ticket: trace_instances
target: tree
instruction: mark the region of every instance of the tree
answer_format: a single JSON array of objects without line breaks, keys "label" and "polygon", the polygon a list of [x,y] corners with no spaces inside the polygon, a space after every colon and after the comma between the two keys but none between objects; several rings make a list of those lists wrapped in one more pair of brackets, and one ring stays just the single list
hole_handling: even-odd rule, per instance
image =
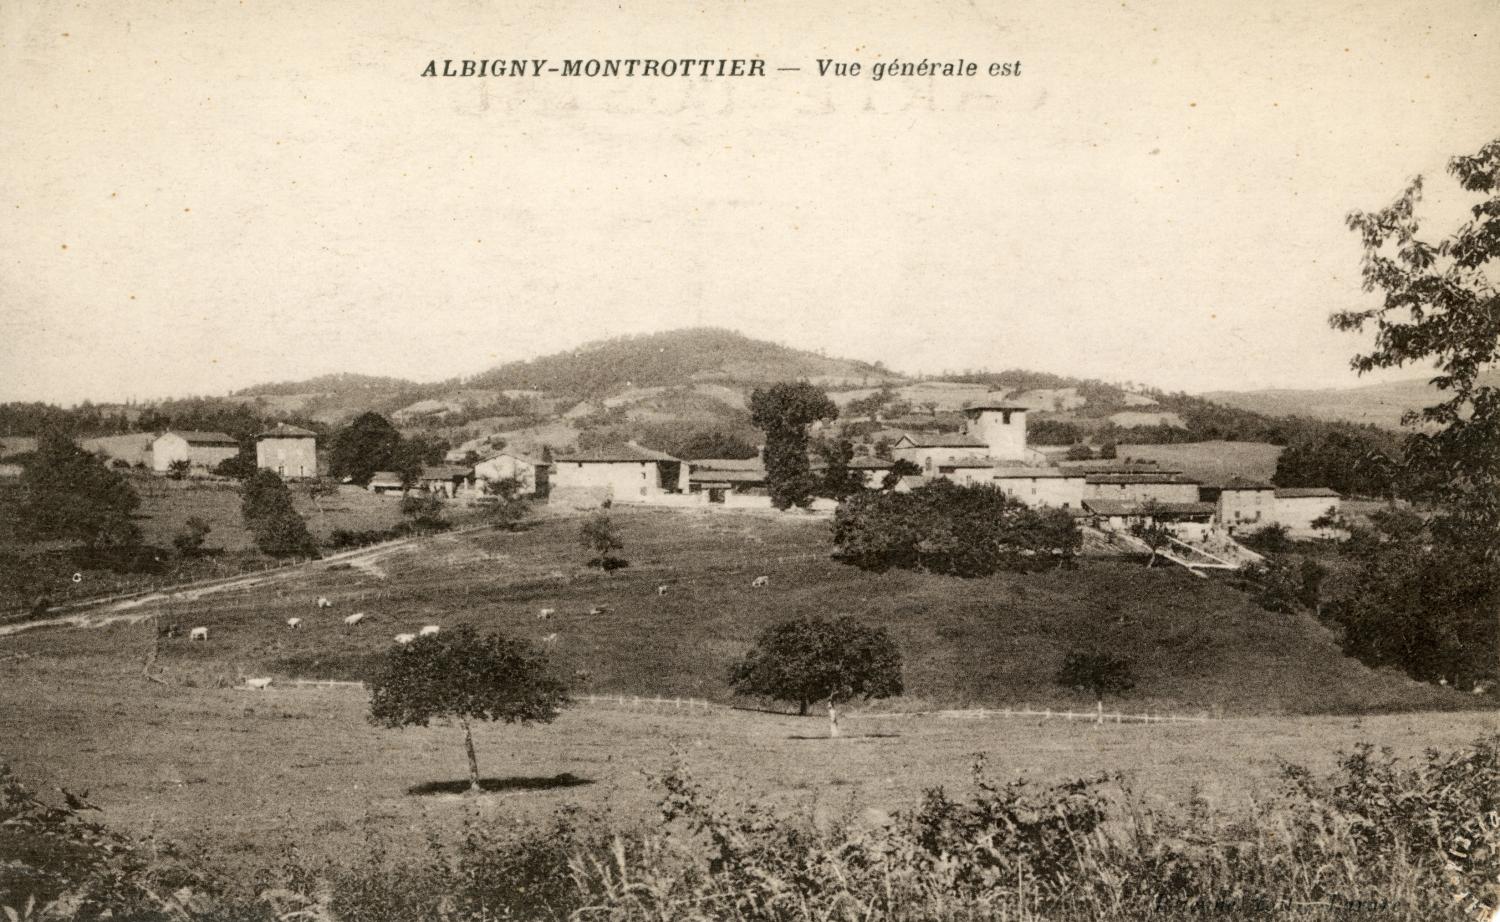
[{"label": "tree", "polygon": [[837,501],[842,501],[851,495],[861,492],[864,488],[864,480],[860,474],[848,466],[854,455],[853,444],[847,440],[839,440],[820,444],[819,450],[825,462],[825,466],[819,489],[821,495]]},{"label": "tree", "polygon": [[992,485],[962,485],[939,479],[907,493],[869,492],[853,496],[840,505],[833,520],[835,551],[839,560],[869,570],[904,568],[965,577],[989,575],[1000,570],[1028,571],[1068,564],[1082,541],[1076,525],[1065,510],[1043,507],[1034,509]]},{"label": "tree", "polygon": [[1118,452],[1117,443],[1112,440],[1107,440],[1100,445],[1097,454],[1098,459],[1112,460],[1116,459]]},{"label": "tree", "polygon": [[752,423],[766,433],[764,457],[772,503],[778,509],[809,505],[816,485],[807,457],[809,427],[816,421],[837,419],[838,408],[824,391],[805,381],[778,383],[766,389],[755,388],[751,396]]},{"label": "tree", "polygon": [[168,475],[170,479],[177,480],[182,480],[188,475],[191,469],[191,462],[187,459],[176,459],[168,463]]},{"label": "tree", "polygon": [[36,452],[24,468],[20,483],[18,519],[24,533],[37,539],[64,539],[80,541],[91,548],[134,545],[140,541],[140,533],[131,517],[139,505],[139,498],[124,476],[107,468],[100,458],[81,449],[68,437],[60,433],[48,433],[40,438]]},{"label": "tree", "polygon": [[900,651],[883,628],[863,626],[853,617],[844,616],[832,621],[806,617],[781,622],[763,631],[745,658],[731,666],[729,681],[736,694],[797,703],[801,715],[805,715],[812,701],[826,701],[830,726],[830,738],[839,736],[837,706],[856,697],[867,700],[898,695],[904,691]]},{"label": "tree", "polygon": [[1068,449],[1065,456],[1066,460],[1073,461],[1093,460],[1094,455],[1093,451],[1087,445],[1081,444],[1075,444]]},{"label": "tree", "polygon": [[896,459],[881,481],[881,490],[887,492],[893,491],[904,477],[913,476],[919,476],[922,472],[920,467],[912,461],[905,459]]},{"label": "tree", "polygon": [[253,533],[258,549],[272,557],[316,556],[316,544],[309,533],[301,516],[295,511],[289,490],[279,476],[273,471],[262,469],[242,484],[241,514],[246,527]]},{"label": "tree", "polygon": [[1142,508],[1143,518],[1131,525],[1130,533],[1147,545],[1151,553],[1147,563],[1148,568],[1153,566],[1162,548],[1169,546],[1176,535],[1172,528],[1156,518],[1157,508],[1155,502],[1149,501]]},{"label": "tree", "polygon": [[607,512],[600,510],[590,515],[580,526],[579,543],[585,549],[593,552],[595,556],[589,560],[588,565],[601,568],[607,572],[627,566],[628,562],[616,556],[612,552],[623,549],[624,545],[617,527]]},{"label": "tree", "polygon": [[195,557],[201,554],[208,534],[212,531],[211,524],[198,517],[189,517],[184,524],[184,529],[173,536],[172,543],[181,557]]},{"label": "tree", "polygon": [[[1442,504],[1442,512],[1432,524],[1432,561],[1466,561],[1468,573],[1440,567],[1444,586],[1429,587],[1422,567],[1405,567],[1409,554],[1401,554],[1387,571],[1373,573],[1388,595],[1362,597],[1376,611],[1402,599],[1421,606],[1420,635],[1463,626],[1469,647],[1483,647],[1493,675],[1500,646],[1500,489],[1500,389],[1481,377],[1500,360],[1500,292],[1485,274],[1500,258],[1500,141],[1497,137],[1472,156],[1454,156],[1447,167],[1463,189],[1480,197],[1471,207],[1471,218],[1437,243],[1422,238],[1417,209],[1424,187],[1418,176],[1392,205],[1373,213],[1354,211],[1347,220],[1350,228],[1360,234],[1364,250],[1362,271],[1365,290],[1384,293],[1379,306],[1335,312],[1329,320],[1337,330],[1374,330],[1374,347],[1351,362],[1357,372],[1429,362],[1438,373],[1430,380],[1443,399],[1408,418],[1428,426],[1407,438],[1402,462],[1409,474],[1403,479]],[[1446,599],[1461,610],[1443,610],[1437,595],[1451,583],[1467,585],[1468,593]],[[1362,603],[1357,595],[1342,606],[1346,619],[1375,627],[1374,620],[1348,607]],[[1391,577],[1405,573],[1407,581],[1391,586]]]},{"label": "tree", "polygon": [[400,503],[400,512],[419,528],[438,528],[446,524],[443,518],[444,502],[437,493],[427,492],[415,492],[404,495]]},{"label": "tree", "polygon": [[401,452],[401,436],[386,418],[375,412],[367,412],[354,419],[348,426],[338,431],[332,439],[329,457],[329,472],[336,478],[349,477],[354,483],[366,485],[375,472],[385,470],[400,470],[404,463],[410,466],[410,455],[403,456]]},{"label": "tree", "polygon": [[420,637],[405,645],[396,645],[387,651],[375,676],[370,681],[370,722],[390,729],[427,725],[434,718],[453,718],[463,730],[471,793],[480,791],[478,763],[472,736],[471,722],[550,723],[569,702],[565,686],[550,675],[547,657],[527,643],[494,633],[481,637],[472,625],[466,625]]},{"label": "tree", "polygon": [[1066,655],[1055,679],[1058,684],[1088,692],[1094,696],[1102,716],[1103,699],[1106,695],[1120,694],[1133,688],[1135,684],[1132,665],[1129,660],[1106,652],[1073,650]]}]

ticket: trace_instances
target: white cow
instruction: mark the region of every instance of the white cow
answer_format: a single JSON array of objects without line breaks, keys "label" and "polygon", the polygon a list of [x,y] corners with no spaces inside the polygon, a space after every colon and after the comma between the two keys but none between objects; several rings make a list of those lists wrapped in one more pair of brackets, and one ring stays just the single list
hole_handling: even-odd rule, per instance
[{"label": "white cow", "polygon": [[664,584],[656,587],[656,593],[660,596],[665,596],[668,590],[668,586]]},{"label": "white cow", "polygon": [[555,613],[555,608],[540,608],[536,619],[545,621],[552,617]]},{"label": "white cow", "polygon": [[319,597],[316,601],[316,607],[320,609],[331,608],[333,603],[326,597]]},{"label": "white cow", "polygon": [[192,628],[190,632],[190,641],[201,640],[206,642],[208,639],[208,628],[200,626]]},{"label": "white cow", "polygon": [[295,629],[299,628],[302,622],[301,618],[294,617],[286,619],[286,623],[289,628]]},{"label": "white cow", "polygon": [[416,635],[412,633],[401,633],[394,636],[395,642],[403,645],[412,643],[416,639]]},{"label": "white cow", "polygon": [[769,577],[765,575],[757,576],[752,582],[750,587],[754,588],[763,588],[769,586]]},{"label": "white cow", "polygon": [[271,677],[255,678],[249,678],[247,677],[245,681],[247,687],[251,689],[263,690],[271,685],[273,681]]},{"label": "white cow", "polygon": [[345,624],[349,626],[354,626],[359,624],[367,616],[362,612],[357,612],[343,619]]},{"label": "white cow", "polygon": [[555,643],[558,638],[558,633],[554,632],[547,635],[542,638],[543,642],[548,644]]},{"label": "white cow", "polygon": [[440,626],[436,625],[426,625],[420,629],[419,636],[426,636],[438,634],[440,631]]},{"label": "white cow", "polygon": [[601,605],[590,608],[589,614],[592,616],[596,616],[606,614],[612,611],[611,606]]}]

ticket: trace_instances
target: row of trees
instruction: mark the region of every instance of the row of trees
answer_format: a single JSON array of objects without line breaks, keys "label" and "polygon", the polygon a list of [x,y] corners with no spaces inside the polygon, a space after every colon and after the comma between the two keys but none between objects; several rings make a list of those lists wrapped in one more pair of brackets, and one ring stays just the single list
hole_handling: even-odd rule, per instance
[{"label": "row of trees", "polygon": [[415,483],[424,465],[440,463],[451,446],[446,442],[421,436],[406,438],[383,416],[374,412],[366,412],[332,435],[329,454],[329,474],[337,479],[348,478],[363,486],[378,471],[392,471],[400,474],[407,485]]}]

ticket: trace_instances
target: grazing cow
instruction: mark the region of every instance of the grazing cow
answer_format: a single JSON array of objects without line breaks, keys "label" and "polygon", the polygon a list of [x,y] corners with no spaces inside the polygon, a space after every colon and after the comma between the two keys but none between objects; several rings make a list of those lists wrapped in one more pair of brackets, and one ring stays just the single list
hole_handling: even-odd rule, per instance
[{"label": "grazing cow", "polygon": [[343,619],[345,624],[349,626],[354,626],[359,624],[367,616],[362,612],[357,612]]},{"label": "grazing cow", "polygon": [[591,608],[589,612],[590,616],[596,616],[606,614],[612,612],[612,607],[605,605],[600,605]]},{"label": "grazing cow", "polygon": [[542,638],[543,642],[548,644],[555,643],[558,638],[558,633],[554,632],[547,635]]},{"label": "grazing cow", "polygon": [[658,596],[665,596],[668,590],[668,586],[664,584],[662,585],[657,585],[656,592]]},{"label": "grazing cow", "polygon": [[412,633],[401,633],[394,636],[395,643],[404,645],[412,643],[416,639],[416,635]]},{"label": "grazing cow", "polygon": [[766,588],[769,584],[769,577],[765,575],[757,576],[752,582],[750,587],[754,588]]},{"label": "grazing cow", "polygon": [[440,631],[440,626],[436,625],[426,625],[420,629],[419,636],[425,636],[438,634]]},{"label": "grazing cow", "polygon": [[208,639],[208,628],[200,626],[191,629],[189,639],[193,641],[201,640],[206,642]]},{"label": "grazing cow", "polygon": [[590,681],[592,677],[591,671],[584,669],[576,669],[573,674],[575,680],[581,682],[586,683]]},{"label": "grazing cow", "polygon": [[302,622],[301,618],[294,617],[286,619],[286,623],[289,628],[295,629],[299,628]]},{"label": "grazing cow", "polygon": [[271,677],[255,678],[249,678],[247,677],[245,681],[246,686],[251,689],[263,690],[271,685],[273,681]]},{"label": "grazing cow", "polygon": [[555,608],[541,608],[538,612],[537,619],[545,621],[552,617],[555,613]]},{"label": "grazing cow", "polygon": [[332,603],[327,597],[319,597],[316,601],[316,607],[320,609],[332,608]]}]

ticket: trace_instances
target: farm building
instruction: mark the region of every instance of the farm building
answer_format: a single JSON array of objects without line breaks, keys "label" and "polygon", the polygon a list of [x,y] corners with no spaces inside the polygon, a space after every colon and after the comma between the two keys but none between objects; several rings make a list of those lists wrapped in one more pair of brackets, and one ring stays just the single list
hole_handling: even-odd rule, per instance
[{"label": "farm building", "polygon": [[1334,490],[1324,487],[1306,488],[1279,488],[1275,490],[1276,522],[1286,527],[1293,532],[1318,532],[1312,524],[1314,520],[1331,512],[1336,514],[1340,508],[1342,496]]},{"label": "farm building", "polygon": [[689,490],[689,465],[667,454],[629,443],[619,446],[561,455],[556,459],[550,494],[554,501],[595,504],[607,500],[625,503],[650,503],[669,496],[686,494]]},{"label": "farm building", "polygon": [[210,470],[224,461],[234,458],[239,452],[239,444],[233,437],[221,432],[186,430],[170,430],[155,438],[151,443],[152,469],[158,472],[167,472],[174,461],[186,460],[193,468]]},{"label": "farm building", "polygon": [[1190,540],[1201,540],[1211,530],[1215,509],[1214,504],[1199,502],[1143,502],[1128,500],[1085,498],[1082,505],[1095,527],[1107,531],[1128,532],[1137,525],[1145,526],[1158,523],[1170,525],[1179,538]]},{"label": "farm building", "polygon": [[849,460],[848,469],[861,475],[864,486],[868,489],[878,489],[882,487],[885,477],[893,466],[893,461],[871,456],[860,456]]},{"label": "farm building", "polygon": [[689,477],[689,491],[711,504],[722,504],[728,507],[749,507],[770,508],[770,502],[766,470],[760,458],[745,459],[704,459],[691,462]]},{"label": "farm building", "polygon": [[1152,501],[1160,503],[1197,503],[1200,498],[1198,481],[1173,471],[1156,469],[1151,471],[1140,471],[1085,474],[1084,499],[1114,500],[1141,503]]},{"label": "farm building", "polygon": [[1074,472],[1052,467],[1035,467],[1016,466],[993,468],[990,472],[990,481],[1009,494],[1030,506],[1045,505],[1074,510],[1082,508],[1085,489],[1085,475],[1080,472]]},{"label": "farm building", "polygon": [[1274,487],[1270,484],[1236,477],[1216,486],[1205,486],[1201,492],[1204,500],[1216,503],[1218,522],[1231,533],[1237,529],[1258,527],[1276,521],[1277,510]]},{"label": "farm building", "polygon": [[319,474],[316,451],[316,432],[282,423],[256,436],[256,463],[258,468],[274,471],[284,479],[301,479],[314,478]]},{"label": "farm building", "polygon": [[451,498],[467,485],[473,474],[473,469],[467,466],[443,464],[424,466],[418,478],[419,485],[429,492],[440,494]]},{"label": "farm building", "polygon": [[1040,458],[1039,453],[1029,450],[1027,443],[1027,407],[995,403],[987,403],[964,408],[966,434],[979,440],[987,449],[986,455],[995,460],[1016,463],[1037,463]]},{"label": "farm building", "polygon": [[926,477],[938,476],[938,468],[941,464],[952,462],[957,459],[975,456],[988,447],[977,438],[963,434],[945,434],[903,433],[891,448],[893,458],[908,461],[918,466]]},{"label": "farm building", "polygon": [[367,489],[371,492],[379,494],[395,492],[400,493],[405,491],[405,485],[399,473],[388,471],[381,471],[373,474],[367,485]]},{"label": "farm building", "polygon": [[938,462],[936,476],[962,484],[977,484],[990,482],[992,473],[996,462],[991,458],[974,455],[967,455]]},{"label": "farm building", "polygon": [[519,495],[533,495],[546,492],[549,466],[543,462],[511,452],[499,452],[475,464],[473,471],[475,480],[490,484],[514,478],[519,484]]}]

